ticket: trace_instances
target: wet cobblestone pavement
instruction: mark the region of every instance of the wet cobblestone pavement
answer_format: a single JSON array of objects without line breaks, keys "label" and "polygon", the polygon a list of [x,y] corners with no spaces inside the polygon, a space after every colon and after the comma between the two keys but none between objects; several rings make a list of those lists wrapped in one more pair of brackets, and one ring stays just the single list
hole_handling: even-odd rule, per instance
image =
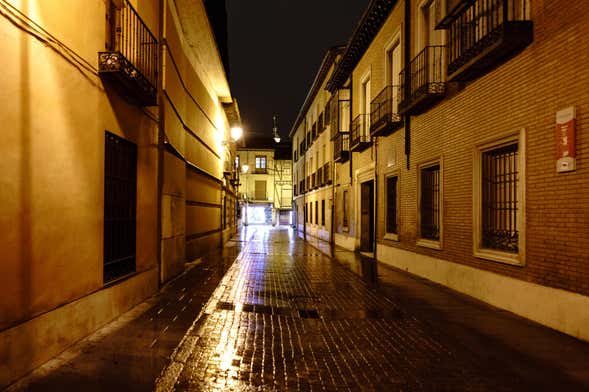
[{"label": "wet cobblestone pavement", "polygon": [[589,344],[564,335],[406,273],[309,237],[307,242],[297,237],[291,229],[251,226],[228,243],[224,250],[208,255],[156,295],[38,369],[30,376],[11,386],[8,390],[55,391],[291,391],[373,390],[378,391],[589,391]]},{"label": "wet cobblestone pavement", "polygon": [[[174,353],[171,362],[157,382],[157,391],[178,390],[382,390],[391,391],[438,390],[491,391],[524,390],[579,390],[583,388],[555,370],[548,378],[541,375],[525,378],[526,373],[497,362],[482,353],[474,351],[444,331],[444,327],[420,319],[408,308],[383,295],[373,288],[372,279],[362,279],[347,268],[295,237],[293,231],[258,229],[220,283],[207,305],[203,315],[192,327]],[[364,277],[373,275],[368,267],[363,267]],[[534,364],[520,364],[533,368]]]}]

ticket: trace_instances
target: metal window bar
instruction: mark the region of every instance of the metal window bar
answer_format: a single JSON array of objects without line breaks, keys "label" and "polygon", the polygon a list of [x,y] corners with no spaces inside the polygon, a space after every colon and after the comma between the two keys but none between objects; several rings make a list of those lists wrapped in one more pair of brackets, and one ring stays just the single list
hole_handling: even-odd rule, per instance
[{"label": "metal window bar", "polygon": [[136,68],[153,86],[157,86],[158,41],[141,18],[137,12],[128,0],[123,0],[121,8],[115,13],[115,45],[114,50],[119,52],[136,67]]},{"label": "metal window bar", "polygon": [[136,145],[113,134],[106,132],[105,139],[105,173],[104,196],[104,246],[103,279],[106,283],[135,271],[136,257],[136,199],[137,177],[137,149]]},{"label": "metal window bar", "polygon": [[397,234],[397,185],[398,177],[394,176],[395,177],[388,177],[386,180],[386,201],[387,205],[386,216],[386,233],[392,233]]},{"label": "metal window bar", "polygon": [[440,240],[440,165],[434,165],[421,170],[421,186],[420,211],[421,215],[420,224],[420,228],[421,238],[433,240]]},{"label": "metal window bar", "polygon": [[517,224],[518,202],[517,194],[518,190],[518,143],[482,153],[482,247],[516,253],[518,252],[519,234]]}]

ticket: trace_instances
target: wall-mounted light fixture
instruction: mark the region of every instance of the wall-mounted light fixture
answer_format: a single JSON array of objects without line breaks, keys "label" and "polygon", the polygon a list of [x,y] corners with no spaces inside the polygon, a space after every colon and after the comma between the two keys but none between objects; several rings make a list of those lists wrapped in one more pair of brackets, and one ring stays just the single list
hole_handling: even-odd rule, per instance
[{"label": "wall-mounted light fixture", "polygon": [[249,165],[245,164],[242,167],[242,171],[243,173],[247,173],[249,170]]}]

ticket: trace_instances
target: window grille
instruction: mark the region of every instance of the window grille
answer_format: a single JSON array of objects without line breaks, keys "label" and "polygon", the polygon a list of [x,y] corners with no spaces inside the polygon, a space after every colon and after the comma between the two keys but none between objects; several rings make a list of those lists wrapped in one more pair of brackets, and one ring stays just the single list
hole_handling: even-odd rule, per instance
[{"label": "window grille", "polygon": [[386,233],[392,233],[397,234],[397,187],[398,177],[394,176],[395,177],[388,177],[386,181],[387,208],[386,215]]},{"label": "window grille", "polygon": [[517,253],[519,236],[517,224],[518,201],[517,197],[518,187],[518,143],[509,145],[482,153],[482,247]]},{"label": "window grille", "polygon": [[135,271],[136,257],[136,198],[137,176],[137,146],[132,143],[106,131],[105,140],[105,173],[104,196],[104,252],[103,279],[106,283]]},{"label": "window grille", "polygon": [[438,163],[436,165],[421,169],[421,215],[420,226],[421,238],[439,241],[440,237],[440,167]]}]

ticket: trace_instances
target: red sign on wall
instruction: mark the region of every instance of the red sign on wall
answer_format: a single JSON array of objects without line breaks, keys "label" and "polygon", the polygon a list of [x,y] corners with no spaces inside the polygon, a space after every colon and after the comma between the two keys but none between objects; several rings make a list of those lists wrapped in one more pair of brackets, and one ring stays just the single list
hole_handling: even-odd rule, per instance
[{"label": "red sign on wall", "polygon": [[560,111],[556,115],[556,126],[555,130],[556,146],[557,172],[561,172],[574,171],[576,168],[576,145],[575,138],[576,134],[575,111],[574,106]]}]

